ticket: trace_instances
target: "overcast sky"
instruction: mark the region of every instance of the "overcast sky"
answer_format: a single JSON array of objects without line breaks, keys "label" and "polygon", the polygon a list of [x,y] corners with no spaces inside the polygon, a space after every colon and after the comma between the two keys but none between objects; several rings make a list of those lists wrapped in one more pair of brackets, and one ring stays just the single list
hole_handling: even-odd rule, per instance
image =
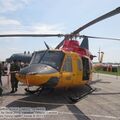
[{"label": "overcast sky", "polygon": [[[70,33],[79,27],[94,19],[99,16],[104,14],[120,6],[120,0],[0,0],[0,34],[11,33],[62,33],[67,34],[65,33]],[[63,38],[0,38],[0,60],[4,60],[9,57],[14,53],[21,53],[25,51],[31,51],[31,52],[39,50],[46,49],[45,44],[44,46],[44,41],[48,43],[50,47],[54,48]],[[120,14],[117,15],[112,17],[94,25],[86,29],[79,34],[85,35],[98,36],[107,37],[120,38]],[[93,54],[98,56],[98,52],[99,48],[105,53],[104,56],[104,62],[120,62],[120,42],[118,41],[99,40],[93,39],[89,39],[90,49],[90,50]],[[97,57],[96,59],[93,61],[97,61]]]}]

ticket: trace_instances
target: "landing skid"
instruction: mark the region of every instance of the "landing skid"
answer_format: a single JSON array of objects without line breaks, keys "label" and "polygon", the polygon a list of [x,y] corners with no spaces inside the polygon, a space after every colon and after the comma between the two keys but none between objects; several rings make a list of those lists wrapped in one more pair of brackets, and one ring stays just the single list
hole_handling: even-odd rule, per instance
[{"label": "landing skid", "polygon": [[68,98],[72,103],[76,103],[77,102],[88,95],[89,94],[90,94],[96,90],[94,87],[94,89],[89,85],[87,84],[86,86],[88,90],[87,91],[83,91],[83,94],[76,93],[78,92],[77,90],[77,92],[72,95],[74,96],[68,96]]},{"label": "landing skid", "polygon": [[43,91],[43,87],[39,87],[35,90],[30,90],[29,86],[28,88],[25,88],[26,93],[33,94],[39,94]]}]

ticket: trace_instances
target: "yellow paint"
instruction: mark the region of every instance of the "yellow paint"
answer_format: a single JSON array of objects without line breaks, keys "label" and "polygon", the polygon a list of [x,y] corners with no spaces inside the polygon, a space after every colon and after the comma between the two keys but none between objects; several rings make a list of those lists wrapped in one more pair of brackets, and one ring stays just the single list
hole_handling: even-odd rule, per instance
[{"label": "yellow paint", "polygon": [[27,76],[23,77],[22,76],[17,74],[16,76],[18,80],[29,85],[38,86],[39,86],[46,83],[51,77],[58,77],[59,79],[59,73],[55,73],[51,74],[44,74],[30,75],[25,75]]},{"label": "yellow paint", "polygon": [[[90,74],[90,79],[88,81],[84,81],[83,78],[83,70],[82,61],[80,57],[77,53],[71,52],[65,52],[64,50],[65,56],[65,58],[64,58],[60,72],[48,74],[44,74],[30,75],[22,76],[24,75],[17,74],[16,76],[18,80],[29,85],[38,86],[40,86],[44,84],[52,77],[58,77],[59,79],[59,81],[56,87],[54,88],[66,88],[80,86],[85,84],[91,80],[92,76],[92,74]],[[71,72],[67,72],[63,70],[63,66],[67,57],[68,56],[72,58],[72,70]],[[77,60],[78,61],[79,60],[81,64],[81,68],[79,70],[78,64]]]}]

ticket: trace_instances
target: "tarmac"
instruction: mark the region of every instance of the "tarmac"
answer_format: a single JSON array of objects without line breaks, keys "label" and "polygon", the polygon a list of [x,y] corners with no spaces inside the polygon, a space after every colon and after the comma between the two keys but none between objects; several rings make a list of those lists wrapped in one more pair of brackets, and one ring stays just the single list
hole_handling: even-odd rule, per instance
[{"label": "tarmac", "polygon": [[24,88],[27,86],[23,85],[25,84],[19,83],[19,87],[17,92],[12,94],[8,93],[11,91],[10,86],[10,82],[8,81],[6,76],[2,77],[3,85],[3,94],[0,98],[0,120],[4,119],[5,120],[11,120],[15,119],[20,120],[18,119],[27,120],[120,120],[120,77],[117,76],[107,75],[95,73],[94,75],[93,73],[93,80],[91,84],[92,87],[96,89],[92,94],[90,94],[83,98],[79,101],[73,104],[69,102],[67,98],[68,94],[69,93],[64,93],[63,91],[59,92],[54,92],[51,94],[44,92],[40,95],[35,95],[25,94]]}]

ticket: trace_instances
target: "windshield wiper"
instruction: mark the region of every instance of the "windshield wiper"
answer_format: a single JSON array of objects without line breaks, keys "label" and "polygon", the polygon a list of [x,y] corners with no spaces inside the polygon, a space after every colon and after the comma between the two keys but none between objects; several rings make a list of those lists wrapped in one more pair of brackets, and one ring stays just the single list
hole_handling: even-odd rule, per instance
[{"label": "windshield wiper", "polygon": [[44,52],[40,59],[38,63],[40,63],[43,58],[48,51],[47,49],[45,52],[44,50]]}]

